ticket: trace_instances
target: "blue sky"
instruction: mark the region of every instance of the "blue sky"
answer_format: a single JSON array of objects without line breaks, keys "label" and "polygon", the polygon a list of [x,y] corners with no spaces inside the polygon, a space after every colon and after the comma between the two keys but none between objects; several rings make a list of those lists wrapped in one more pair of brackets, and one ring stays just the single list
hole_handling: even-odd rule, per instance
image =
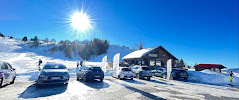
[{"label": "blue sky", "polygon": [[[66,0],[0,0],[0,30],[3,34],[19,38],[26,36],[31,37],[37,36],[42,39],[47,38],[51,39],[54,38],[58,41],[61,40],[73,40],[77,39],[82,40],[87,39],[89,40],[96,37],[109,40],[111,44],[117,44],[132,47],[137,42],[142,41],[144,48],[152,47],[161,45],[178,58],[183,58],[188,64],[201,63],[211,63],[222,64],[230,68],[234,68],[239,66],[238,51],[238,37],[239,29],[238,0],[159,0],[90,0],[86,1]],[[83,8],[93,20],[93,29],[76,36],[76,32],[72,31],[69,24],[67,21],[74,10],[81,10]]]}]

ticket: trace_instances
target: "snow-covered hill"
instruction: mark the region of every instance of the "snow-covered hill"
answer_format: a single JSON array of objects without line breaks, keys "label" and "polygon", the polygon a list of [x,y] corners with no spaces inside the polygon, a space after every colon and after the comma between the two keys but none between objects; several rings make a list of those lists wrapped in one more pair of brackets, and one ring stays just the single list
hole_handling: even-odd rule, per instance
[{"label": "snow-covered hill", "polygon": [[120,61],[124,61],[121,59],[126,55],[130,53],[130,50],[126,48],[116,45],[110,45],[108,49],[106,54],[103,54],[95,56],[96,55],[91,56],[89,61],[97,62],[101,62],[103,57],[107,55],[108,62],[112,62],[113,60],[114,55],[118,53],[120,53]]},{"label": "snow-covered hill", "polygon": [[[43,65],[48,62],[55,62],[65,64],[70,71],[71,77],[75,77],[75,73],[76,63],[77,60],[80,60],[80,57],[78,56],[71,59],[67,58],[62,52],[56,52],[53,54],[49,54],[51,53],[46,51],[53,46],[49,43],[44,43],[40,45],[36,48],[31,48],[24,43],[19,39],[14,39],[4,38],[0,37],[0,61],[4,61],[8,62],[15,68],[17,73],[17,77],[16,80],[19,81],[31,80],[35,80],[38,74],[37,65],[39,59],[43,59]],[[122,56],[127,54],[131,51],[130,50],[116,45],[110,45],[108,50],[106,54],[103,54],[96,57],[96,56],[91,58],[90,60],[85,62],[86,65],[94,65],[101,66],[101,62],[102,58],[106,55],[108,55],[108,60],[109,62],[111,58],[112,60],[115,53],[121,53]],[[90,62],[90,61],[94,61],[95,62]]]}]

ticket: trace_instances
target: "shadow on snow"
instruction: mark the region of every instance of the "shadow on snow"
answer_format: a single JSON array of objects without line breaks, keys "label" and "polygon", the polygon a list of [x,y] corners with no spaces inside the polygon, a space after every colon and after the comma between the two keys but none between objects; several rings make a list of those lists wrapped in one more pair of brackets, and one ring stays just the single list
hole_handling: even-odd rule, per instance
[{"label": "shadow on snow", "polygon": [[39,88],[35,85],[37,84],[33,84],[30,86],[23,92],[19,95],[19,98],[32,98],[45,97],[55,95],[60,94],[66,91],[67,89],[67,85],[62,84],[54,85],[44,85],[43,87]]},{"label": "shadow on snow", "polygon": [[87,86],[92,88],[97,89],[109,88],[110,85],[107,83],[103,81],[101,82],[97,80],[92,80],[87,82],[83,82],[82,80],[77,81],[80,82]]},{"label": "shadow on snow", "polygon": [[135,80],[132,80],[125,79],[121,80],[123,81],[136,84],[144,84],[146,83]]},{"label": "shadow on snow", "polygon": [[154,100],[166,100],[163,98],[159,97],[155,95],[144,91],[133,87],[129,85],[121,83],[111,80],[108,80],[114,83],[118,84],[125,87],[126,88],[132,91],[137,92],[146,97]]}]

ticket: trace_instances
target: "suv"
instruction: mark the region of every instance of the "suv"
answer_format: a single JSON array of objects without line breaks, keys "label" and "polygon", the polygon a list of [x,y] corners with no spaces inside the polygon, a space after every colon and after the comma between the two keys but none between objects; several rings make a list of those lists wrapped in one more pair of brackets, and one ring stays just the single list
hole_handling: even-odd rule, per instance
[{"label": "suv", "polygon": [[130,69],[132,68],[126,67],[120,67],[117,73],[117,76],[115,76],[119,79],[123,79],[130,78],[132,80],[133,80],[134,74],[132,70]]},{"label": "suv", "polygon": [[90,81],[88,80],[92,80],[99,79],[101,81],[103,81],[104,77],[104,73],[101,68],[102,67],[92,66],[82,66],[82,68],[81,66],[79,70],[76,74],[77,80],[81,79],[85,82]]},{"label": "suv", "polygon": [[44,65],[42,70],[40,71],[37,82],[37,85],[40,86],[44,84],[55,84],[62,83],[64,84],[65,82],[66,86],[69,80],[69,76],[70,78],[68,70],[65,65],[57,63],[48,63]]},{"label": "suv", "polygon": [[9,63],[0,61],[0,87],[3,87],[1,86],[11,83],[9,84],[13,84],[15,80],[16,76],[16,72],[14,68],[12,68],[12,67]]},{"label": "suv", "polygon": [[[172,79],[177,79],[175,80],[179,79],[182,79],[187,80],[189,76],[186,70],[178,68],[173,68],[171,73],[172,77]],[[161,77],[161,78],[165,78],[166,80],[167,76],[167,70],[164,68],[156,68],[158,69],[154,70],[153,71],[154,76]]]},{"label": "suv", "polygon": [[151,68],[150,70],[149,67],[145,66],[142,66],[136,65],[131,68],[134,73],[136,77],[136,78],[141,79],[146,77],[149,81],[152,76]]}]

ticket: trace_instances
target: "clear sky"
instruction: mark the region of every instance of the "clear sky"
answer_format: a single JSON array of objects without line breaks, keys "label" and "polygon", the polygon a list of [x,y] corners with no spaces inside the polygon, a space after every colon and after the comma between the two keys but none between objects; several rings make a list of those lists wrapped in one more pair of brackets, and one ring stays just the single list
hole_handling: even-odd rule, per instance
[{"label": "clear sky", "polygon": [[[137,42],[142,41],[144,48],[147,48],[161,45],[178,58],[183,58],[188,64],[201,63],[211,63],[222,64],[230,68],[238,68],[239,66],[238,51],[239,25],[238,14],[239,4],[238,0],[93,0],[82,1],[70,0],[0,0],[0,33],[18,38],[22,38],[26,36],[29,38],[36,36],[43,39],[48,37],[50,39],[55,38],[57,41],[62,40],[73,40],[77,39],[82,40],[87,39],[89,40],[95,37],[109,40],[111,44],[117,44],[132,47]],[[77,10],[81,10],[83,9],[93,21],[92,25],[93,28],[84,33],[78,34],[70,28],[69,22],[67,22],[73,12]]]}]

